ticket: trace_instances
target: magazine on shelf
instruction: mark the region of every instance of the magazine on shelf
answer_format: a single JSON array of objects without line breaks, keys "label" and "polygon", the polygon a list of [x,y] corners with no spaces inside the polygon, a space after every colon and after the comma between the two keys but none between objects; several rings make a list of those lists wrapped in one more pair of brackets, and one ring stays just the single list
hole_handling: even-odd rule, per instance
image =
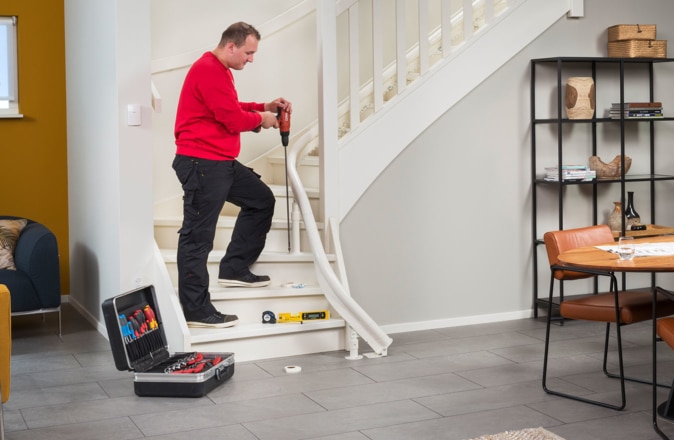
[{"label": "magazine on shelf", "polygon": [[627,102],[622,104],[614,102],[609,110],[609,117],[613,119],[620,119],[622,114],[623,119],[650,118],[659,118],[664,116],[662,112],[663,108],[661,102]]},{"label": "magazine on shelf", "polygon": [[[561,174],[562,181],[590,181],[596,179],[596,173],[594,170],[590,170],[588,166],[582,165],[562,165]],[[546,175],[543,180],[550,181],[559,181],[560,175],[559,167],[555,166],[550,167],[545,167]]]}]

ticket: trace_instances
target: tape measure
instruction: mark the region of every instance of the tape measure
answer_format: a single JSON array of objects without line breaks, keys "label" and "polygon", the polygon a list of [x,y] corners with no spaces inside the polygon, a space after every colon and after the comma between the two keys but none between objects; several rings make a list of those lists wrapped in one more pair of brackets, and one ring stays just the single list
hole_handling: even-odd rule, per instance
[{"label": "tape measure", "polygon": [[270,311],[264,311],[262,315],[262,323],[265,324],[274,324],[277,322],[274,313]]},{"label": "tape measure", "polygon": [[290,322],[300,322],[314,320],[329,320],[329,310],[318,310],[320,311],[315,311],[292,313],[279,313],[278,320],[279,323]]}]

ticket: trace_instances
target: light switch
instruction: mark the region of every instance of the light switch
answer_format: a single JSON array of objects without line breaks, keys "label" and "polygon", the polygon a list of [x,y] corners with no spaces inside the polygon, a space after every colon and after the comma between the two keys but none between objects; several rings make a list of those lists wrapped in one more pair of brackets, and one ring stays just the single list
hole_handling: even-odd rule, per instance
[{"label": "light switch", "polygon": [[141,126],[141,106],[138,104],[129,104],[127,112],[127,125],[132,126]]}]

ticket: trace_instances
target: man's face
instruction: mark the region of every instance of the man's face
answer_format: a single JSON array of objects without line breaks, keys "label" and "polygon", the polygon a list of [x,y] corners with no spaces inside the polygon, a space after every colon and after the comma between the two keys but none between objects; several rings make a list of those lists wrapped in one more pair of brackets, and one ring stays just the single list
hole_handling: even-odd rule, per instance
[{"label": "man's face", "polygon": [[258,46],[258,40],[252,35],[248,35],[243,46],[237,47],[232,43],[229,44],[230,52],[229,67],[236,70],[242,70],[247,63],[253,62],[255,53],[256,53]]}]

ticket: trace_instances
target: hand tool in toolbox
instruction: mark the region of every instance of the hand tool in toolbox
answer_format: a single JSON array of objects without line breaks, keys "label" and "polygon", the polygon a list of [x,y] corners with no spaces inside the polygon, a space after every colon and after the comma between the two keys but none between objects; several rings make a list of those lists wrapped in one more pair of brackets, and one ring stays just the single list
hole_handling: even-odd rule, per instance
[{"label": "hand tool in toolbox", "polygon": [[102,308],[115,365],[118,370],[134,371],[134,391],[139,396],[186,397],[201,397],[229,379],[234,374],[234,353],[186,352],[170,354],[157,303],[153,285],[148,285],[103,301]]}]

